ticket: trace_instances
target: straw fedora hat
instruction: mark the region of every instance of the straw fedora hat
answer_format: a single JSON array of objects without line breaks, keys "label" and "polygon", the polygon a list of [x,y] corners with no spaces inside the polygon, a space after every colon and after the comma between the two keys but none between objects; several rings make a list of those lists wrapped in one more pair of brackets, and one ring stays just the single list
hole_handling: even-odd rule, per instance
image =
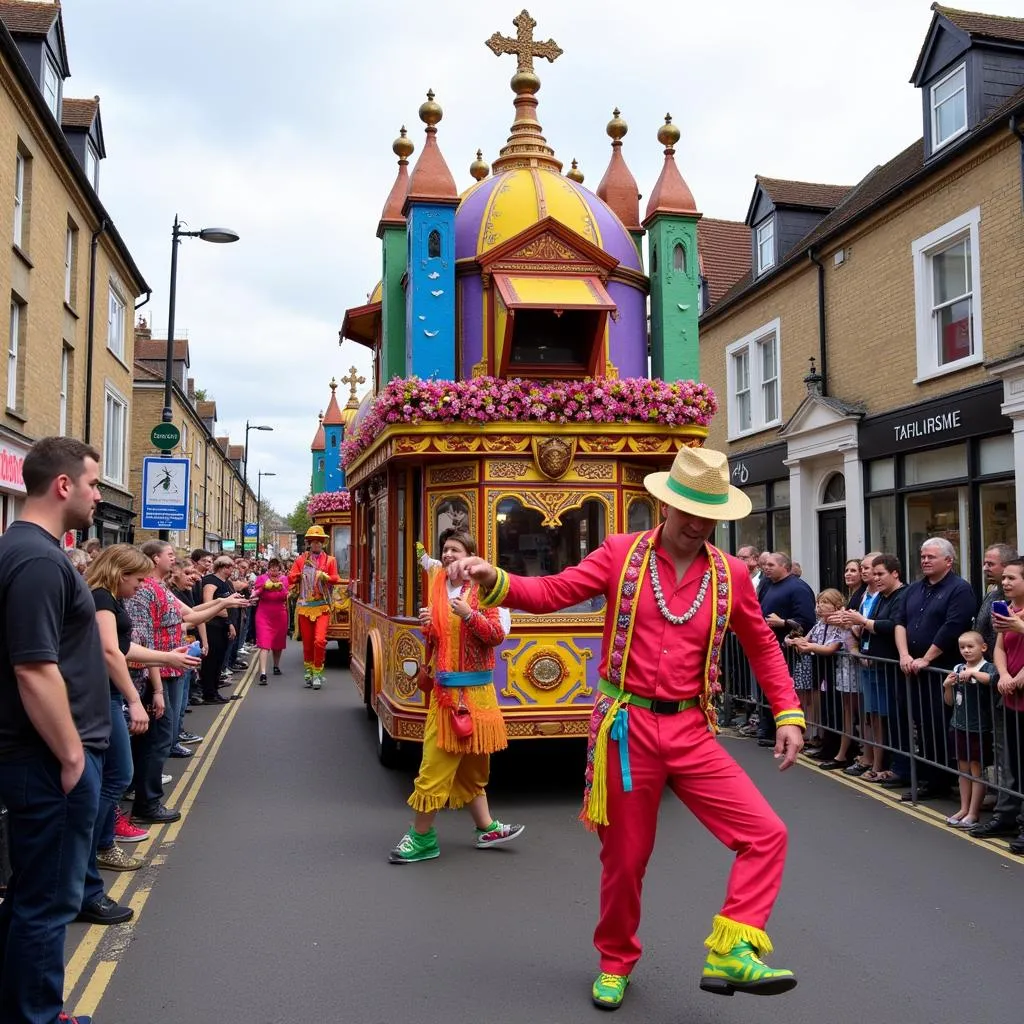
[{"label": "straw fedora hat", "polygon": [[315,540],[327,541],[329,539],[326,534],[322,526],[318,524],[314,524],[308,528],[303,538],[308,541]]},{"label": "straw fedora hat", "polygon": [[709,449],[683,447],[677,454],[670,471],[647,474],[643,483],[648,492],[661,502],[687,513],[717,520],[739,520],[750,514],[752,506],[747,494],[730,484],[727,456],[723,453]]}]

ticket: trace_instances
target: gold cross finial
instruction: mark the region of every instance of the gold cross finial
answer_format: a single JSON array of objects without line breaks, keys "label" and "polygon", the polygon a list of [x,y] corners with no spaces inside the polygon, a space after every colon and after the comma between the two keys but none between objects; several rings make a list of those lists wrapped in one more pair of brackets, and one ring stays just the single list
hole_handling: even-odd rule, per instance
[{"label": "gold cross finial", "polygon": [[357,395],[356,397],[357,386],[366,383],[366,378],[358,374],[357,368],[352,365],[348,375],[342,377],[341,382],[350,386],[350,394],[348,404],[352,406],[357,406]]},{"label": "gold cross finial", "polygon": [[533,30],[538,24],[531,16],[528,11],[524,9],[512,22],[518,31],[514,40],[495,31],[485,44],[498,56],[505,54],[515,54],[518,62],[517,72],[534,72],[533,57],[545,58],[552,62],[564,52],[552,39],[542,42],[534,41]]}]

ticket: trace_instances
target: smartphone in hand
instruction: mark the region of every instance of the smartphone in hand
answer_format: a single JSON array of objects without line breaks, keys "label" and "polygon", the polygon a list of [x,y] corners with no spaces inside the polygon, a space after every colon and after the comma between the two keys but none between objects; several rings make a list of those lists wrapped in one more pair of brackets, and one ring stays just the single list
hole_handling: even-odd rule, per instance
[{"label": "smartphone in hand", "polygon": [[1007,617],[1010,615],[1010,610],[1007,602],[997,600],[992,602],[992,613]]}]

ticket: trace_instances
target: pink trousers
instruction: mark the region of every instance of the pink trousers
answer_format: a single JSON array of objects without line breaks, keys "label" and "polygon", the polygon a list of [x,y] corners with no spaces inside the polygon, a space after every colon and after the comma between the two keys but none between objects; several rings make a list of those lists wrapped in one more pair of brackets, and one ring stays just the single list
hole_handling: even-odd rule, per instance
[{"label": "pink trousers", "polygon": [[[705,827],[736,855],[721,914],[739,923],[764,929],[781,885],[787,844],[787,828],[744,772],[712,734],[699,707],[671,716],[660,716],[639,707],[629,707],[628,748],[633,790],[623,793],[619,743],[608,741],[608,825],[600,828],[602,870],[599,919],[594,938],[602,972],[629,975],[643,951],[637,936],[641,915],[642,883],[655,840],[658,810],[667,785]],[[678,864],[680,892],[701,886],[703,874],[699,864]]]}]

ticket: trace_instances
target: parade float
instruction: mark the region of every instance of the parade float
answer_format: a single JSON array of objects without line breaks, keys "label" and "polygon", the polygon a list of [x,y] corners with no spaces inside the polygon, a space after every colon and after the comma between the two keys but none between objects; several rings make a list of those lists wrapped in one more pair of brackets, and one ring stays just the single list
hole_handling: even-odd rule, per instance
[{"label": "parade float", "polygon": [[339,407],[336,395],[338,384],[333,378],[330,383],[331,394],[326,412],[320,414],[318,429],[311,446],[312,461],[311,494],[306,510],[312,522],[321,526],[329,537],[328,551],[335,558],[341,582],[333,588],[330,622],[328,628],[328,641],[336,641],[344,659],[349,657],[351,633],[350,569],[351,565],[351,494],[346,486],[345,475],[340,456],[346,433],[358,411],[357,387],[366,382],[353,366],[340,383],[349,385],[350,395],[344,408]]},{"label": "parade float", "polygon": [[[679,447],[702,445],[717,400],[698,377],[697,321],[700,287],[696,206],[674,160],[679,131],[668,116],[658,132],[665,159],[641,223],[637,185],[621,153],[627,126],[616,110],[606,129],[612,141],[609,167],[595,193],[586,188],[576,163],[565,175],[537,120],[535,57],[554,61],[562,52],[553,41],[533,40],[535,23],[525,11],[515,19],[515,38],[496,33],[486,43],[495,53],[515,55],[515,119],[507,142],[489,168],[479,151],[469,170],[476,183],[460,194],[437,141],[443,111],[431,92],[419,110],[426,141],[410,173],[413,143],[403,128],[393,146],[399,170],[377,227],[382,246],[382,279],[365,304],[346,311],[341,334],[372,350],[375,381],[346,430],[341,457],[352,500],[351,668],[355,685],[377,727],[379,757],[393,762],[398,742],[422,739],[425,701],[402,665],[423,658],[417,611],[425,602],[425,576],[415,558],[417,540],[436,558],[441,534],[450,527],[468,529],[485,557],[515,573],[547,576],[579,562],[610,534],[651,528],[659,512],[642,485],[646,473],[668,467]],[[585,736],[595,697],[604,608],[597,600],[547,617],[513,613],[511,633],[498,652],[495,684],[512,740]],[[646,234],[649,269],[641,258]]]}]

